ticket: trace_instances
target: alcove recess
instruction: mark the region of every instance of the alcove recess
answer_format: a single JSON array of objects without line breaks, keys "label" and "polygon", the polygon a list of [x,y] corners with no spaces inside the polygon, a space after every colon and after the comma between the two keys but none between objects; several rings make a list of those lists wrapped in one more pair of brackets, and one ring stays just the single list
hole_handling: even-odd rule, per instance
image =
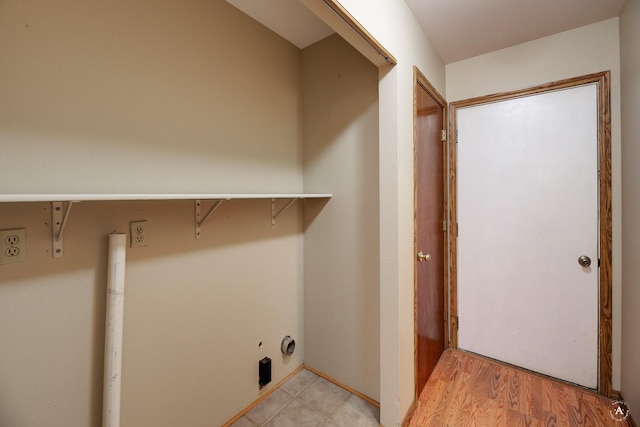
[{"label": "alcove recess", "polygon": [[242,193],[236,194],[205,193],[201,194],[8,194],[0,195],[0,203],[37,202],[50,202],[52,215],[52,253],[54,258],[63,257],[63,244],[64,230],[70,215],[72,206],[77,203],[92,201],[153,201],[164,200],[194,200],[194,214],[195,238],[199,239],[201,235],[203,226],[221,204],[225,201],[255,199],[271,199],[271,227],[275,230],[277,218],[281,215],[298,200],[309,199],[330,199],[333,194],[281,193]]}]

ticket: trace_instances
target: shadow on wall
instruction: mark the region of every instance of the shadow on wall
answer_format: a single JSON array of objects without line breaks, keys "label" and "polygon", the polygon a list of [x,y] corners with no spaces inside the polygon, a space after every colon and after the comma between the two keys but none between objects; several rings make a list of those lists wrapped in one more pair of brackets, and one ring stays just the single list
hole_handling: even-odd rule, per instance
[{"label": "shadow on wall", "polygon": [[[224,201],[203,226],[200,239],[195,239],[194,200],[156,201],[107,201],[74,203],[63,234],[64,256],[56,259],[52,258],[51,213],[51,203],[30,202],[26,203],[0,203],[0,229],[25,228],[27,237],[27,261],[22,263],[4,265],[0,284],[26,278],[88,268],[106,263],[108,235],[112,233],[130,234],[130,221],[147,220],[148,246],[132,249],[128,238],[127,259],[134,262],[163,257],[186,255],[190,252],[205,252],[226,251],[230,248],[247,245],[268,244],[273,240],[295,236],[302,232],[303,205],[306,215],[318,216],[328,200],[298,200],[277,219],[275,228],[271,228],[271,199],[255,200],[236,200]],[[205,212],[214,201],[202,200],[202,208]],[[277,207],[282,207],[287,201],[277,200]]]}]

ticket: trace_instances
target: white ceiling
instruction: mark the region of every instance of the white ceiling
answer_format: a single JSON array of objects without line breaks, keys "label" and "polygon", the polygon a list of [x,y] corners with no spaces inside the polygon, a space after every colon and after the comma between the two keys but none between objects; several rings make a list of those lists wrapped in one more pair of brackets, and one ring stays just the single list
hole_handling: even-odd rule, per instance
[{"label": "white ceiling", "polygon": [[[553,34],[618,16],[625,0],[406,0],[436,50],[445,63],[450,63]],[[333,33],[333,31],[296,0],[226,0],[233,5],[286,39],[301,49]]]},{"label": "white ceiling", "polygon": [[444,62],[450,63],[539,38],[618,16],[625,0],[406,0],[430,40]]}]

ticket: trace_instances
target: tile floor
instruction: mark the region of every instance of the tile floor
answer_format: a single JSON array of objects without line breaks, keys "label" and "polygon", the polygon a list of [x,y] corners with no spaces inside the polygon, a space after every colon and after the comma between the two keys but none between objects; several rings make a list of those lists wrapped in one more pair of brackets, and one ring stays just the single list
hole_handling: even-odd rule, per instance
[{"label": "tile floor", "polygon": [[303,368],[268,397],[229,427],[379,427],[379,408],[372,404]]}]

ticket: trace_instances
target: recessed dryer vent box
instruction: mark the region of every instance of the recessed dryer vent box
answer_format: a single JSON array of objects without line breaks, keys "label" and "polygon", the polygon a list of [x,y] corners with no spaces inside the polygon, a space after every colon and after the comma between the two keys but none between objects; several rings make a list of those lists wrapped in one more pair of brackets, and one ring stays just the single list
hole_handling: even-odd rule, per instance
[{"label": "recessed dryer vent box", "polygon": [[259,387],[262,388],[271,382],[272,377],[271,370],[271,360],[268,356],[259,361]]}]

